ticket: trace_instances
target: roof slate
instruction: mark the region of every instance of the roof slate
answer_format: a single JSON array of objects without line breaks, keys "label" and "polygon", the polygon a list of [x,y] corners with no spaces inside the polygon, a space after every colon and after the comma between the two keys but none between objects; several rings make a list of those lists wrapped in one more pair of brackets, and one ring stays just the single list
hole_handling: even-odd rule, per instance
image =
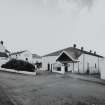
[{"label": "roof slate", "polygon": [[25,49],[24,51],[16,52],[9,54],[12,55],[20,54],[26,51]]},{"label": "roof slate", "polygon": [[76,48],[72,47],[69,47],[67,48],[53,52],[49,54],[43,56],[43,57],[50,56],[59,56],[62,51],[68,51],[66,52],[71,53],[74,58],[76,57],[74,56],[77,56],[81,54],[86,54],[98,57],[103,58],[105,57],[102,56],[97,54],[91,53],[87,51]]},{"label": "roof slate", "polygon": [[36,54],[32,54],[32,57],[35,58],[41,59],[41,56],[40,56]]},{"label": "roof slate", "polygon": [[10,51],[6,49],[5,50],[6,53],[10,53]]},{"label": "roof slate", "polygon": [[7,59],[8,55],[6,53],[2,52],[0,52],[0,57],[6,57]]}]

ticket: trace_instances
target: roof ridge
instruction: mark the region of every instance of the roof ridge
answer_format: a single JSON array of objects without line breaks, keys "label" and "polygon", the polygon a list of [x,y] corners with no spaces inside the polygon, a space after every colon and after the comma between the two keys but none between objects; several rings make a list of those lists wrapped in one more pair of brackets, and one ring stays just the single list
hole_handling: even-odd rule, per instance
[{"label": "roof ridge", "polygon": [[90,55],[99,57],[103,58],[105,57],[98,54],[95,54],[85,50],[82,50],[78,48],[70,47],[69,47],[56,51],[53,52],[45,55],[43,57],[48,56],[52,56],[56,55],[54,56],[58,55],[63,51],[65,51],[69,49],[73,49],[76,50],[81,51],[81,53],[89,54]]},{"label": "roof ridge", "polygon": [[24,51],[19,51],[11,53],[10,55],[13,55],[25,52],[26,51],[28,50],[22,50]]}]

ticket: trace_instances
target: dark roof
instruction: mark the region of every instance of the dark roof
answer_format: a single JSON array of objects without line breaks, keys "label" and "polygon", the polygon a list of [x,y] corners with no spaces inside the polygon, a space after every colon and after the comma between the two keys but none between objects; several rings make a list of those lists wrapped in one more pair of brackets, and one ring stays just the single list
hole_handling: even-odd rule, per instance
[{"label": "dark roof", "polygon": [[6,53],[10,53],[10,51],[6,49],[5,50]]},{"label": "dark roof", "polygon": [[16,52],[9,54],[11,55],[15,55],[20,54],[26,51],[25,49],[24,51]]},{"label": "dark roof", "polygon": [[63,51],[59,56],[57,59],[57,61],[62,61],[73,62],[71,61],[75,62],[78,62],[78,58],[80,57],[81,53],[80,51],[73,52],[71,51]]},{"label": "dark roof", "polygon": [[40,56],[36,54],[32,54],[32,57],[35,58],[41,59],[41,56]]},{"label": "dark roof", "polygon": [[73,58],[75,60],[77,60],[80,56],[82,53],[81,51],[73,48],[71,48],[69,49],[63,50],[68,53],[67,54]]},{"label": "dark roof", "polygon": [[2,52],[0,52],[0,57],[8,57],[8,55],[6,53]]},{"label": "dark roof", "polygon": [[74,54],[73,55],[73,57],[76,53],[76,55],[80,54],[84,54],[82,53],[86,54],[99,57],[101,58],[105,58],[102,56],[97,54],[91,53],[87,51],[76,48],[72,47],[69,47],[67,48],[53,52],[49,54],[43,56],[43,57],[48,56],[59,56],[62,51],[66,51]]}]

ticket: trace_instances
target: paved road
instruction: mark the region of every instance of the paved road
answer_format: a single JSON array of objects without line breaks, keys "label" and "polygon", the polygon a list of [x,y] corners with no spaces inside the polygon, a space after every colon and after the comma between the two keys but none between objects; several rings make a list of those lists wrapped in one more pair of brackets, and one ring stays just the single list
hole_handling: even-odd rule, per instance
[{"label": "paved road", "polygon": [[14,105],[12,102],[12,101],[7,95],[2,87],[0,87],[0,105]]},{"label": "paved road", "polygon": [[68,76],[65,76],[57,74],[51,74],[45,73],[42,75],[36,77],[32,76],[28,76],[11,73],[0,72],[0,85],[2,85],[4,89],[8,92],[8,94],[17,105],[105,105],[105,85],[103,85],[86,81],[79,80],[75,78],[72,78]]}]

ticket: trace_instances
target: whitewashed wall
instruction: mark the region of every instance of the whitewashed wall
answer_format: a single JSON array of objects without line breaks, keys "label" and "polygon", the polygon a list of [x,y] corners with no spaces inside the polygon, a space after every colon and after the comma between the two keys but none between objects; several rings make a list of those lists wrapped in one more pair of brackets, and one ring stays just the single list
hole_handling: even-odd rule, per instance
[{"label": "whitewashed wall", "polygon": [[19,55],[18,54],[16,58],[16,55],[12,55],[11,54],[10,59],[14,58],[14,59],[18,58]]},{"label": "whitewashed wall", "polygon": [[73,69],[73,63],[69,63],[68,66],[68,71],[72,71]]},{"label": "whitewashed wall", "polygon": [[[86,73],[88,68],[88,63],[89,65],[89,71],[92,75],[92,73],[96,73],[100,72],[102,67],[101,66],[103,65],[101,65],[103,58],[100,58],[96,56],[86,54],[82,54],[79,58],[79,61],[81,62],[74,63],[74,66],[73,63],[69,63],[68,71],[77,72],[82,73]],[[48,63],[51,64],[56,63],[56,60],[58,56],[46,56],[48,57],[43,57],[42,60],[42,68],[43,70],[47,70],[48,68]]]},{"label": "whitewashed wall", "polygon": [[19,54],[18,53],[16,57],[16,55],[11,55],[11,58],[22,60],[26,61],[26,58],[28,58],[28,60],[31,64],[32,62],[32,55],[29,51],[25,51],[25,52]]},{"label": "whitewashed wall", "polygon": [[48,68],[48,63],[51,64],[56,63],[56,60],[58,56],[44,56],[46,57],[42,57],[42,68],[43,70],[47,70]]},{"label": "whitewashed wall", "polygon": [[103,63],[104,61],[105,63],[105,58],[99,58],[99,68],[100,74],[102,70],[105,66]]},{"label": "whitewashed wall", "polygon": [[101,73],[101,79],[104,79],[105,81],[105,59],[101,60],[100,69],[101,67],[100,75]]},{"label": "whitewashed wall", "polygon": [[77,73],[78,72],[83,73],[84,72],[83,67],[83,55],[81,55],[78,60],[79,60],[79,62],[72,64],[74,63],[69,63],[70,66],[68,67],[68,71],[72,71],[73,73]]},{"label": "whitewashed wall", "polygon": [[[86,71],[88,67],[87,65],[89,64],[89,69],[90,73],[97,73],[98,71],[99,66],[98,63],[98,57],[85,54],[85,60],[84,58],[85,62],[85,66],[84,64],[85,70]],[[95,66],[96,66],[96,67],[95,68]]]},{"label": "whitewashed wall", "polygon": [[27,61],[32,62],[32,54],[28,51],[24,52],[24,53],[20,55],[20,59],[26,60],[27,57],[28,59],[29,60]]},{"label": "whitewashed wall", "polygon": [[38,63],[42,62],[42,58],[32,58],[32,63],[37,63],[38,61]]},{"label": "whitewashed wall", "polygon": [[[89,63],[89,69],[90,73],[96,73],[100,72],[101,68],[101,62],[103,58],[100,58],[96,56],[86,54],[82,54],[79,59],[80,60],[79,65],[79,71],[80,73],[84,73],[87,72],[88,66]],[[95,68],[95,66],[96,66],[96,67]]]},{"label": "whitewashed wall", "polygon": [[5,46],[0,43],[0,52],[5,52]]},{"label": "whitewashed wall", "polygon": [[1,57],[0,60],[0,67],[4,64],[9,61],[9,58]]},{"label": "whitewashed wall", "polygon": [[[89,69],[90,73],[96,73],[100,72],[102,67],[100,67],[104,65],[101,65],[103,58],[99,58],[99,57],[86,54],[82,54],[79,58],[79,61],[81,62],[74,63],[74,67],[73,67],[73,63],[70,63],[70,66],[68,70],[70,71],[71,69],[72,71],[73,72],[86,73],[88,68],[88,63],[89,65]],[[96,64],[96,68],[95,66]],[[74,71],[73,69],[74,68]]]}]

